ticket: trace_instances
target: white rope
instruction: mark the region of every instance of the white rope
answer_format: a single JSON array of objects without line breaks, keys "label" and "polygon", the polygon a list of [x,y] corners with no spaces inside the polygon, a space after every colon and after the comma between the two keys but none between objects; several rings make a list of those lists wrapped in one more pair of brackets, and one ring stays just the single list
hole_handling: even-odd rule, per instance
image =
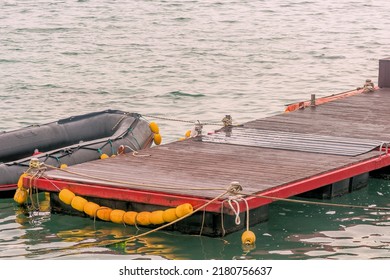
[{"label": "white rope", "polygon": [[136,157],[148,157],[152,155],[149,154],[139,154],[139,152],[138,151],[131,148],[130,146],[126,145],[123,147],[130,149],[132,151],[132,155]]},{"label": "white rope", "polygon": [[[235,218],[235,223],[236,225],[240,225],[241,222],[240,217],[240,207],[238,202],[237,199],[229,197],[227,200],[229,205],[236,217]],[[233,201],[235,203],[237,208],[235,209],[232,204]]]},{"label": "white rope", "polygon": [[192,121],[180,119],[171,118],[160,116],[153,115],[143,114],[143,117],[146,117],[153,118],[162,120],[173,121],[185,123],[188,123],[193,124],[200,123],[203,125],[214,125],[221,126],[221,124],[220,123],[206,122],[202,122],[202,123],[198,120],[196,121]]},{"label": "white rope", "polygon": [[[224,227],[224,203],[227,202],[235,216],[235,222],[236,226],[241,224],[240,213],[240,207],[239,202],[243,201],[245,203],[246,207],[246,229],[249,230],[249,206],[247,200],[245,199],[240,195],[238,196],[231,196],[223,201],[221,207],[221,226],[223,234],[223,236],[225,235],[226,231]],[[236,208],[234,207],[232,203],[236,204]]]}]

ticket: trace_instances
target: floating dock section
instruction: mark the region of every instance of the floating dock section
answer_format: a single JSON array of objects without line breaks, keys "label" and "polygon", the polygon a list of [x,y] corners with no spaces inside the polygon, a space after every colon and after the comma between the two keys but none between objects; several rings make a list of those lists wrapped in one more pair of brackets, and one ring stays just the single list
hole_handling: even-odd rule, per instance
[{"label": "floating dock section", "polygon": [[[381,60],[379,85],[384,86],[371,91],[364,88],[328,98],[331,102],[321,99],[321,105],[301,103],[289,112],[249,122],[239,126],[227,126],[213,133],[146,149],[136,154],[127,154],[72,166],[64,170],[53,170],[45,172],[43,177],[25,180],[25,184],[31,184],[40,190],[51,192],[52,210],[73,213],[71,207],[58,199],[58,190],[67,189],[98,204],[126,211],[152,211],[174,207],[184,203],[190,203],[194,209],[203,208],[187,218],[169,226],[168,229],[186,233],[218,236],[244,229],[248,220],[251,225],[268,220],[268,205],[277,199],[298,196],[328,198],[348,193],[365,186],[370,172],[390,165],[389,147],[390,131],[389,113],[390,95],[390,60]],[[236,187],[234,192],[227,193],[228,187]]]}]

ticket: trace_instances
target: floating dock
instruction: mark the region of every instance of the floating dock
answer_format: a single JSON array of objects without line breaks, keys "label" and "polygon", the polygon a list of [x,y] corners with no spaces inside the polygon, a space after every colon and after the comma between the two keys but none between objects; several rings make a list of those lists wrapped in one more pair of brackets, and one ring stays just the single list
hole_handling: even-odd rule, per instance
[{"label": "floating dock", "polygon": [[[246,228],[246,220],[252,225],[268,220],[268,205],[278,198],[288,198],[294,196],[329,198],[347,193],[366,186],[369,172],[390,166],[389,142],[390,136],[389,108],[390,100],[390,59],[380,60],[379,87],[372,91],[367,91],[363,88],[321,100],[320,105],[315,102],[290,104],[289,112],[249,122],[239,126],[227,126],[213,133],[142,150],[137,154],[127,154],[72,166],[64,170],[52,170],[44,172],[44,177],[25,179],[25,185],[32,185],[41,191],[51,192],[52,211],[78,214],[69,205],[65,205],[58,197],[59,190],[68,189],[76,194],[96,203],[117,209],[136,212],[162,210],[190,202],[194,209],[203,208],[185,219],[171,225],[167,228],[185,233],[219,236]],[[237,193],[226,193],[230,186],[238,187]]]}]

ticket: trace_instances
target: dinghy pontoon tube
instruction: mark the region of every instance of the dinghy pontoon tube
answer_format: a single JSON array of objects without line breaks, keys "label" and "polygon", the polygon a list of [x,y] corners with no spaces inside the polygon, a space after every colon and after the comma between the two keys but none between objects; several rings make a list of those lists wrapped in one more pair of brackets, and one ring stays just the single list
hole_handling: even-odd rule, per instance
[{"label": "dinghy pontoon tube", "polygon": [[67,118],[41,125],[34,125],[21,129],[0,133],[0,197],[4,197],[4,191],[15,191],[18,179],[28,168],[31,158],[36,158],[41,162],[58,167],[62,164],[71,165],[98,159],[103,154],[111,155],[116,153],[120,146],[126,147],[130,150],[137,151],[151,146],[153,139],[153,134],[149,127],[149,123],[138,114],[125,112],[117,110],[107,110],[100,112],[96,112]]}]

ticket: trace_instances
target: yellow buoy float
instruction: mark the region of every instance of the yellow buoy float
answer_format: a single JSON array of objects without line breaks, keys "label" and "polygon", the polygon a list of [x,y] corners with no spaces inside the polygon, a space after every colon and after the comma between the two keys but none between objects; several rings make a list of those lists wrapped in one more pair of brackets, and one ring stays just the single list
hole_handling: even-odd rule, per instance
[{"label": "yellow buoy float", "polygon": [[192,131],[191,130],[187,130],[184,135],[184,137],[179,138],[179,141],[182,141],[187,139],[191,137]]},{"label": "yellow buoy float", "polygon": [[244,245],[252,245],[254,244],[256,240],[256,236],[255,235],[252,231],[248,230],[244,231],[241,237],[242,243]]},{"label": "yellow buoy float", "polygon": [[74,197],[71,202],[72,209],[73,208],[81,212],[84,212],[84,207],[88,201],[84,198],[79,196],[74,196]]},{"label": "yellow buoy float", "polygon": [[28,191],[26,189],[22,188],[17,188],[16,192],[15,193],[13,198],[15,202],[19,204],[23,204],[27,202],[28,196]]},{"label": "yellow buoy float", "polygon": [[59,195],[59,199],[63,202],[68,205],[70,205],[72,201],[75,196],[75,194],[71,191],[67,189],[64,189],[60,191]]},{"label": "yellow buoy float", "polygon": [[87,202],[84,206],[84,213],[85,213],[92,218],[96,217],[97,210],[101,207],[99,205],[93,202]]},{"label": "yellow buoy float", "polygon": [[23,187],[23,182],[24,178],[28,176],[26,173],[23,173],[19,178],[17,183],[17,187],[19,188],[23,188],[24,186]]},{"label": "yellow buoy float", "polygon": [[153,137],[154,142],[156,145],[160,145],[162,141],[162,136],[159,134],[154,134],[154,139]]},{"label": "yellow buoy float", "polygon": [[160,210],[155,211],[151,212],[150,216],[149,220],[150,219],[151,224],[156,225],[162,224],[165,223],[164,218],[163,220],[163,215],[164,211]]},{"label": "yellow buoy float", "polygon": [[110,157],[106,154],[104,153],[103,153],[102,155],[101,153],[100,159],[106,159]]},{"label": "yellow buoy float", "polygon": [[135,225],[136,223],[136,217],[138,213],[134,211],[128,211],[124,214],[123,219],[124,223],[130,225]]},{"label": "yellow buoy float", "polygon": [[110,215],[113,210],[111,208],[107,207],[102,207],[102,206],[98,208],[96,212],[97,217],[102,220],[106,221],[110,221]]},{"label": "yellow buoy float", "polygon": [[111,211],[110,216],[110,221],[119,224],[123,224],[124,222],[123,218],[125,213],[125,211],[117,209],[115,209]]},{"label": "yellow buoy float", "polygon": [[164,221],[168,223],[175,221],[175,220],[179,218],[177,217],[176,212],[176,208],[170,208],[165,210],[164,209],[163,217]]},{"label": "yellow buoy float", "polygon": [[175,213],[178,218],[180,218],[188,214],[193,212],[193,208],[191,204],[187,203],[179,205],[175,209]]},{"label": "yellow buoy float", "polygon": [[146,211],[142,211],[144,212],[139,212],[136,217],[136,223],[139,225],[143,226],[147,226],[151,224],[150,219],[150,217],[151,213]]},{"label": "yellow buoy float", "polygon": [[65,169],[69,166],[66,164],[61,164],[60,167],[60,169]]},{"label": "yellow buoy float", "polygon": [[154,122],[150,122],[149,125],[150,130],[154,133],[157,134],[159,134],[159,126]]}]

